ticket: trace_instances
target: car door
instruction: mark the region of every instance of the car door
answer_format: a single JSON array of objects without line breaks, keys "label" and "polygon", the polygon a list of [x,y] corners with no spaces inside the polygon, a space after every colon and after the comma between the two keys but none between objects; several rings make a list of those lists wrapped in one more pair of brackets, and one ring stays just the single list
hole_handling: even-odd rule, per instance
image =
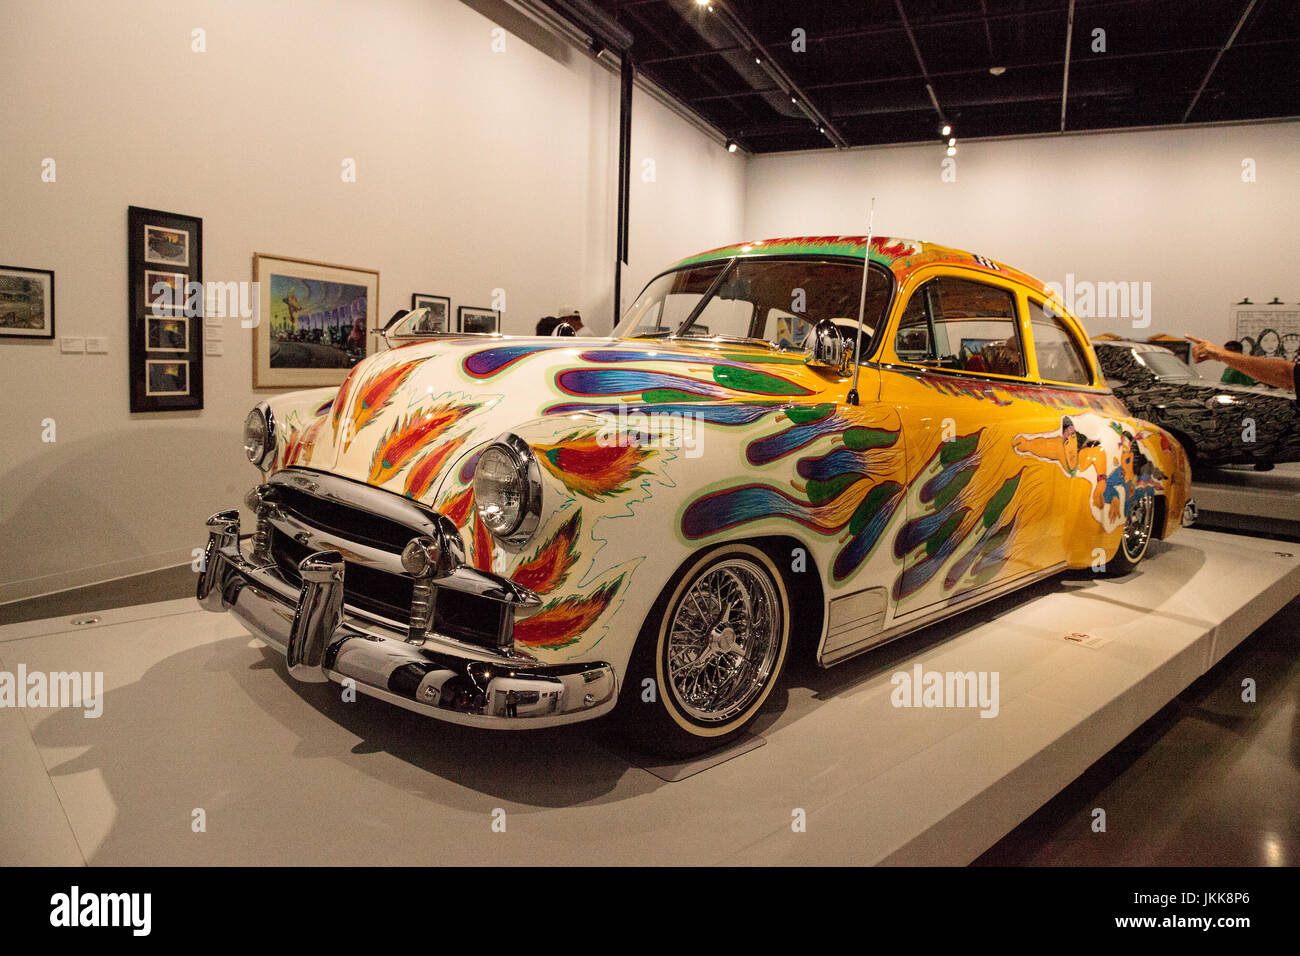
[{"label": "car door", "polygon": [[1061,516],[1053,514],[1053,480],[1047,468],[1037,468],[1013,450],[1017,436],[1046,434],[1060,425],[1060,415],[1032,401],[1031,365],[1020,294],[1014,281],[972,270],[943,267],[917,275],[888,330],[880,357],[882,368],[881,400],[898,407],[905,433],[908,483],[906,518],[892,543],[898,568],[892,591],[896,618],[976,597],[1061,562]]}]

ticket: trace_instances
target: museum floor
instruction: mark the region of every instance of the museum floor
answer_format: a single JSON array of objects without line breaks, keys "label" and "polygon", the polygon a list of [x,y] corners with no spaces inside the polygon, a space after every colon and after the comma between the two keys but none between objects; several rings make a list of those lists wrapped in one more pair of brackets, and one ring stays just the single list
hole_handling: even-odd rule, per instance
[{"label": "museum floor", "polygon": [[[103,592],[70,592],[0,609],[0,669],[104,671],[104,717],[89,720],[79,711],[0,708],[0,864],[655,863],[1297,864],[1300,849],[1300,652],[1296,643],[1300,560],[1289,544],[1193,529],[1155,549],[1138,573],[1115,582],[1065,575],[829,670],[793,665],[755,728],[765,744],[674,783],[641,767],[598,725],[502,735],[446,725],[367,699],[343,704],[334,685],[293,683],[280,656],[249,636],[231,616],[202,613],[188,596],[188,573],[179,570],[128,585],[140,603],[109,609]],[[997,668],[1002,675],[1000,720],[981,720],[973,710],[920,713],[889,707],[890,675],[920,661],[929,669]],[[1088,648],[1062,639],[1080,629],[1105,640]],[[806,811],[807,833],[791,832],[793,808]],[[1245,677],[1256,683],[1258,702],[1241,700]],[[1095,807],[1106,810],[1106,832],[1092,832]],[[92,609],[98,622],[74,627],[70,620]],[[204,811],[206,832],[191,829],[196,808]]]}]

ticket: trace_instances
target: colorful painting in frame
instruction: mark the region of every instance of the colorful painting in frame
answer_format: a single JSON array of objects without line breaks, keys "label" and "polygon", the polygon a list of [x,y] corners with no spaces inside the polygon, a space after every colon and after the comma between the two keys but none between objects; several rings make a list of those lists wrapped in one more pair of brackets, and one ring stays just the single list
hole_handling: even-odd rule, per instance
[{"label": "colorful painting in frame", "polygon": [[0,266],[0,338],[25,338],[52,339],[54,335],[54,271],[5,266]]},{"label": "colorful painting in frame", "polygon": [[377,329],[379,271],[260,253],[253,255],[253,277],[258,289],[258,321],[254,329],[254,388],[299,388],[341,384],[353,365],[375,350],[372,331]]}]

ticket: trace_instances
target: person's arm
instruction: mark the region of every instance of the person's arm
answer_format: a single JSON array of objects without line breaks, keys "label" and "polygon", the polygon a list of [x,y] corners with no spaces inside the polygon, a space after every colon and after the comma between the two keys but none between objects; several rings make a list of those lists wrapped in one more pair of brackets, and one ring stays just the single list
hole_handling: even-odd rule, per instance
[{"label": "person's arm", "polygon": [[1296,389],[1297,377],[1300,377],[1300,369],[1289,359],[1247,355],[1230,351],[1214,343],[1190,336],[1185,336],[1193,343],[1192,356],[1197,363],[1209,360],[1216,360],[1262,383],[1289,390]]}]

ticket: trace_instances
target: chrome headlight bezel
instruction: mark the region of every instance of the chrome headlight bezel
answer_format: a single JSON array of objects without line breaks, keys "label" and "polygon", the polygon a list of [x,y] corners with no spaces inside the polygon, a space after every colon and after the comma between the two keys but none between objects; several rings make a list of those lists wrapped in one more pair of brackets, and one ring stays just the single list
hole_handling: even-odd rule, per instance
[{"label": "chrome headlight bezel", "polygon": [[[275,453],[276,443],[275,421],[269,403],[262,402],[249,411],[244,420],[243,431],[245,454],[249,461],[264,472],[268,469]],[[261,420],[263,431],[259,449],[254,454],[254,449],[250,447],[251,443],[249,431],[250,422],[257,415]]]},{"label": "chrome headlight bezel", "polygon": [[477,465],[473,482],[475,506],[479,516],[495,540],[510,547],[520,547],[528,542],[539,526],[541,517],[543,489],[540,468],[535,455],[527,443],[511,432],[500,436],[481,453],[478,460],[480,465],[489,452],[499,453],[508,458],[521,487],[519,508],[507,524],[497,521],[491,511],[492,502],[485,502],[487,488],[481,483]]}]

